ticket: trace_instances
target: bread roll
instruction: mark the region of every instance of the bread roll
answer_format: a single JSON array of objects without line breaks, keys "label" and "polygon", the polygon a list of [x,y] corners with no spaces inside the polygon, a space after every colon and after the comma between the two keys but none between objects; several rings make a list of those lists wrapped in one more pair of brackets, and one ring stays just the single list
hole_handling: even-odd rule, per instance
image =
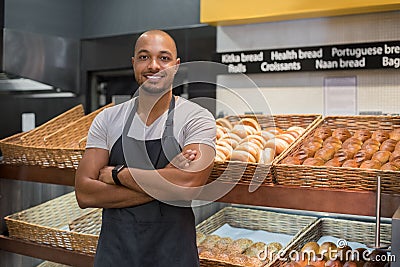
[{"label": "bread roll", "polygon": [[360,147],[360,149],[363,143],[361,140],[353,137],[351,137],[347,139],[342,143],[342,147],[345,148],[349,146],[351,146],[355,145]]},{"label": "bread roll", "polygon": [[398,171],[400,170],[397,166],[390,162],[387,163],[386,162],[383,166],[382,164],[381,170],[385,170]]},{"label": "bread roll", "polygon": [[400,150],[396,150],[392,152],[390,157],[389,160],[389,161],[393,161],[398,158],[400,157]]},{"label": "bread roll", "polygon": [[335,158],[338,158],[342,160],[342,161],[346,160],[351,159],[354,157],[355,153],[353,151],[345,149],[342,148],[337,151],[336,152],[334,155]]},{"label": "bread roll", "polygon": [[400,128],[396,128],[398,129],[395,129],[389,133],[390,139],[397,140],[395,141],[400,141]]},{"label": "bread roll", "polygon": [[221,150],[216,150],[216,154],[214,160],[217,161],[224,161],[228,158],[227,157]]},{"label": "bread roll", "polygon": [[269,127],[263,130],[266,131],[270,132],[275,135],[282,134],[284,132],[281,128],[277,127]]},{"label": "bread roll", "polygon": [[250,128],[252,128],[244,125],[235,125],[231,131],[231,133],[233,133],[237,135],[242,139],[249,135],[253,133]]},{"label": "bread roll", "polygon": [[216,151],[221,151],[224,155],[226,160],[229,160],[232,152],[233,150],[233,148],[229,146],[216,145]]},{"label": "bread roll", "polygon": [[295,131],[287,131],[284,133],[292,135],[295,139],[299,137],[301,134],[299,132]]},{"label": "bread roll", "polygon": [[332,131],[332,137],[338,138],[341,142],[343,142],[347,139],[351,137],[351,134],[349,130],[345,128],[338,128]]},{"label": "bread roll", "polygon": [[295,131],[299,133],[300,135],[305,132],[305,128],[304,128],[300,126],[292,126],[288,128],[287,131]]},{"label": "bread roll", "polygon": [[370,159],[372,160],[367,160],[361,163],[360,168],[363,169],[380,169],[382,164],[377,160],[374,160]]},{"label": "bread roll", "polygon": [[355,158],[356,162],[360,164],[360,163],[364,161],[369,160],[372,158],[373,153],[372,153],[367,150],[364,149],[359,151],[354,155],[354,160]]},{"label": "bread roll", "polygon": [[342,167],[346,167],[357,168],[359,167],[359,163],[354,159],[348,159],[350,160],[345,160],[347,161],[343,162]]},{"label": "bread roll", "polygon": [[244,143],[240,143],[235,149],[235,150],[239,150],[246,151],[252,154],[253,157],[255,158],[256,162],[259,162],[261,155],[261,151],[262,151],[260,147],[254,143],[250,142],[246,142]]},{"label": "bread roll", "polygon": [[248,142],[252,142],[256,144],[261,148],[263,148],[267,141],[259,135],[248,135],[247,137],[241,140],[239,144],[242,143]]},{"label": "bread roll", "polygon": [[278,155],[282,153],[285,149],[289,147],[289,144],[285,141],[282,139],[278,138],[275,138],[268,140],[266,144],[265,143],[265,148],[270,148],[275,150],[276,155]]},{"label": "bread roll", "polygon": [[320,138],[322,137],[314,136],[310,136],[312,137],[307,138],[305,142],[312,142],[321,143],[319,144],[323,145],[324,139]]},{"label": "bread roll", "polygon": [[332,136],[332,131],[330,127],[326,126],[321,126],[323,127],[319,127],[315,130],[314,135],[316,137],[318,137],[324,140],[331,136]]},{"label": "bread roll", "polygon": [[293,156],[289,156],[289,157],[284,158],[281,163],[283,164],[294,165],[301,165],[302,163],[303,162],[299,159]]},{"label": "bread roll", "polygon": [[221,238],[215,243],[214,248],[218,251],[222,251],[227,250],[232,243],[233,243],[233,239],[229,237],[224,237],[222,238]]},{"label": "bread roll", "polygon": [[285,141],[289,144],[289,145],[295,141],[295,138],[291,135],[286,133],[285,135],[285,133],[283,134],[276,135],[275,139],[276,138],[283,139]]},{"label": "bread roll", "polygon": [[325,161],[320,158],[309,158],[305,160],[302,165],[311,166],[321,166],[325,164]]},{"label": "bread roll", "polygon": [[398,150],[400,150],[400,142],[398,142],[395,147],[395,151]]},{"label": "bread roll", "polygon": [[221,139],[216,141],[217,146],[218,145],[225,146],[230,146],[234,149],[239,144],[238,141],[237,141],[233,139],[227,138],[223,138]]},{"label": "bread roll", "polygon": [[242,150],[234,150],[232,153],[231,157],[231,161],[239,161],[244,162],[257,163],[256,158],[249,152]]},{"label": "bread roll", "polygon": [[260,253],[261,251],[265,251],[266,249],[266,244],[263,242],[257,242],[255,243],[254,243],[249,247],[245,250],[243,254],[252,257],[257,257]]},{"label": "bread roll", "polygon": [[397,142],[396,140],[392,139],[388,139],[386,140],[381,144],[380,149],[382,151],[386,151],[393,152],[395,149]]},{"label": "bread roll", "polygon": [[247,125],[253,128],[257,131],[261,131],[261,127],[259,123],[258,123],[256,119],[250,118],[244,118],[242,119],[241,119],[239,123],[243,125]]},{"label": "bread roll", "polygon": [[380,142],[381,143],[390,138],[389,132],[384,130],[377,130],[373,132],[371,138],[376,140]]},{"label": "bread roll", "polygon": [[275,151],[271,148],[265,148],[265,149],[261,151],[261,155],[259,163],[264,164],[271,164],[274,159],[275,153]]},{"label": "bread roll", "polygon": [[342,141],[338,138],[332,136],[330,137],[329,137],[323,141],[323,146],[325,146],[329,143],[333,143],[341,146],[342,145]]},{"label": "bread roll", "polygon": [[341,144],[333,142],[326,142],[328,143],[324,143],[323,147],[329,148],[333,148],[336,152],[341,149]]},{"label": "bread roll", "polygon": [[367,146],[376,146],[378,149],[376,150],[379,150],[379,148],[381,144],[378,140],[370,138],[370,139],[367,140],[363,143],[362,148],[365,148]]},{"label": "bread roll", "polygon": [[225,127],[230,130],[234,127],[233,126],[229,120],[225,118],[219,118],[217,119],[216,120],[216,124],[221,126],[224,127]]},{"label": "bread roll", "polygon": [[333,158],[334,154],[335,154],[335,150],[332,148],[328,148],[324,147],[315,152],[314,158],[319,158],[323,160],[325,162]]},{"label": "bread roll", "polygon": [[221,128],[217,127],[216,130],[216,138],[217,140],[221,138],[225,133]]},{"label": "bread roll", "polygon": [[262,131],[257,132],[256,135],[260,135],[263,139],[264,138],[265,141],[267,141],[275,137],[275,134],[271,133],[272,132],[262,130]]},{"label": "bread roll", "polygon": [[313,152],[309,150],[302,148],[299,149],[293,153],[293,156],[297,158],[302,162],[307,158],[312,157],[315,155],[315,152]]},{"label": "bread roll", "polygon": [[369,130],[363,129],[359,129],[361,130],[356,130],[354,133],[353,137],[358,139],[362,141],[363,142],[364,142],[369,139],[370,139],[372,134],[371,133]]},{"label": "bread roll", "polygon": [[242,253],[249,247],[253,244],[253,241],[247,238],[242,238],[234,240],[230,249],[233,253]]},{"label": "bread roll", "polygon": [[389,161],[390,155],[391,157],[391,152],[387,151],[378,151],[374,153],[371,159],[373,160],[377,160],[382,164],[383,164]]},{"label": "bread roll", "polygon": [[343,162],[344,162],[343,158],[339,158],[335,157],[336,158],[333,158],[327,161],[324,165],[327,166],[338,167],[342,166]]},{"label": "bread roll", "polygon": [[207,235],[205,239],[202,241],[200,245],[204,248],[206,249],[210,249],[214,246],[217,241],[221,239],[221,237],[217,235]]},{"label": "bread roll", "polygon": [[206,236],[206,235],[200,232],[196,232],[196,243],[198,247],[200,243],[201,245],[201,242],[205,240]]}]

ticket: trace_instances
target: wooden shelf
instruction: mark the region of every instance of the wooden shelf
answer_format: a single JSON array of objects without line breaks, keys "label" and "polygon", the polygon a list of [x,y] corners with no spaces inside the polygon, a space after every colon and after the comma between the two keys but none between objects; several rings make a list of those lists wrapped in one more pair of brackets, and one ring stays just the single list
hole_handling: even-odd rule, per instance
[{"label": "wooden shelf", "polygon": [[94,259],[94,255],[90,255],[69,250],[36,243],[18,239],[8,237],[4,235],[0,235],[0,249],[6,251],[23,255],[32,257],[73,266],[80,266],[84,267],[89,266],[93,266]]},{"label": "wooden shelf", "polygon": [[[371,216],[375,216],[375,201],[376,197],[374,192],[364,191],[353,191],[311,188],[291,187],[274,185],[268,186],[262,186],[250,194],[248,185],[237,184],[229,193],[217,200],[217,201],[230,203],[280,208],[323,212]],[[94,255],[89,255],[60,248],[57,248],[12,238],[4,235],[0,235],[0,249],[11,252],[74,266],[93,266]],[[45,183],[74,186],[75,169],[62,169],[51,167],[28,166],[24,165],[19,166],[13,165],[0,164],[0,178]],[[400,195],[396,195],[382,194],[382,202],[381,215],[384,217],[392,217],[400,205]]]}]

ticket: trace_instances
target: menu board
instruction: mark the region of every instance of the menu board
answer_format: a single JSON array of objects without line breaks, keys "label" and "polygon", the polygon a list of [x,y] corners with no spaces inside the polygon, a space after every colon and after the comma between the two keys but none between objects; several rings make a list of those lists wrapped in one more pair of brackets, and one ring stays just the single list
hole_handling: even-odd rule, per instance
[{"label": "menu board", "polygon": [[263,50],[241,51],[218,53],[218,62],[228,65],[228,73],[268,73],[285,72],[308,71],[358,70],[367,69],[400,69],[400,41],[388,41],[383,42],[348,44],[320,46],[273,49]]}]

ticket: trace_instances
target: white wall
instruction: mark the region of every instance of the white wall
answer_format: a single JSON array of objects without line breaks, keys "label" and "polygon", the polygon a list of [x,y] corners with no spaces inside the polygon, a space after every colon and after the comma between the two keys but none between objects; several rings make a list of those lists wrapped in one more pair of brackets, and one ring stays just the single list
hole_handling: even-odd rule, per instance
[{"label": "white wall", "polygon": [[[219,76],[217,80],[219,84],[229,85],[231,92],[221,88],[217,88],[217,114],[222,111],[231,114],[221,102],[234,103],[236,113],[250,112],[234,98],[233,92],[248,99],[259,99],[261,93],[269,104],[271,112],[275,114],[306,113],[324,113],[324,78],[329,77],[356,77],[357,83],[357,112],[374,111],[380,111],[384,113],[400,113],[400,79],[399,70],[353,70],[351,71],[296,72],[284,73],[252,74],[248,76],[253,79],[259,90],[255,87],[241,86],[234,74]],[[243,25],[217,27],[217,52],[241,51],[262,49],[285,48],[339,44],[400,40],[400,11],[389,12],[299,20]],[[266,108],[260,106],[259,100],[250,105],[256,112]]]}]

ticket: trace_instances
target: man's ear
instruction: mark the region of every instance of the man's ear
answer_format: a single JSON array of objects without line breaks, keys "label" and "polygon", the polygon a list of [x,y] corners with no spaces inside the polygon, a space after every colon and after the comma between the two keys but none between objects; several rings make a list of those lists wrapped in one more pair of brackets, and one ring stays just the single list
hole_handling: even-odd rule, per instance
[{"label": "man's ear", "polygon": [[131,59],[132,67],[134,64],[134,57],[132,55]]},{"label": "man's ear", "polygon": [[176,63],[174,67],[175,69],[175,73],[178,71],[179,67],[181,61],[180,58],[177,58],[176,61]]}]

